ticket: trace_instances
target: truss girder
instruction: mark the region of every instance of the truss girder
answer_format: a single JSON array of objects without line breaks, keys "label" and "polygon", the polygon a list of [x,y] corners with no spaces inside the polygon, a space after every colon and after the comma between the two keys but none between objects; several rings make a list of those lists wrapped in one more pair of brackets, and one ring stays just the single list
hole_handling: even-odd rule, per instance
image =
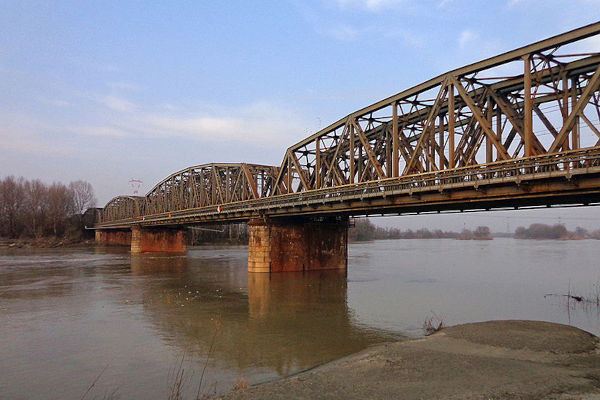
[{"label": "truss girder", "polygon": [[117,220],[121,220],[139,217],[145,214],[144,201],[144,197],[138,196],[117,196],[108,202],[99,215],[99,223],[108,222]]},{"label": "truss girder", "polygon": [[[110,201],[101,217],[116,219],[128,216],[167,214],[177,211],[298,194],[299,200],[317,192],[343,190],[353,185],[376,184],[393,179],[417,179],[428,174],[457,173],[465,168],[539,159],[581,150],[595,149],[600,145],[600,48],[595,48],[597,41],[584,43],[585,39],[600,35],[599,22],[446,73],[355,112],[345,117],[287,149],[280,167],[245,164],[209,164],[193,167],[174,173],[159,183],[143,198],[119,197]],[[581,163],[562,161],[547,169],[577,169]]]},{"label": "truss girder", "polygon": [[[274,194],[285,194],[435,171],[553,153],[594,146],[600,141],[600,111],[598,101],[600,94],[600,48],[594,51],[573,53],[568,46],[600,33],[600,22],[447,73],[349,115],[288,149],[281,165]],[[501,76],[506,69],[513,72],[507,76]]]},{"label": "truss girder", "polygon": [[143,197],[120,196],[113,199],[106,205],[101,214],[101,221],[105,222],[154,214],[171,212],[207,206],[217,206],[228,203],[249,200],[253,200],[269,196],[273,191],[273,185],[277,175],[278,167],[250,164],[218,164],[214,163],[191,167],[174,173],[157,184]]}]

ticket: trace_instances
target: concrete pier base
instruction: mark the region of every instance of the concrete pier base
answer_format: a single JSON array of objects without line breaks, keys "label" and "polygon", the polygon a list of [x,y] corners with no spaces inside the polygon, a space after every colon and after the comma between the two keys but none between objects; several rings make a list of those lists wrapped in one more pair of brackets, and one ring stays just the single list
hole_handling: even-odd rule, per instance
[{"label": "concrete pier base", "polygon": [[254,219],[249,222],[250,232],[248,266],[248,272],[252,273],[287,272],[334,269],[347,269],[347,246],[348,218],[321,219],[295,218],[293,219]]},{"label": "concrete pier base", "polygon": [[101,245],[116,246],[131,246],[131,238],[132,234],[130,230],[95,230],[95,242]]},{"label": "concrete pier base", "polygon": [[173,228],[156,228],[133,226],[131,233],[131,253],[135,254],[151,252],[181,253],[185,253],[187,249],[185,230]]}]

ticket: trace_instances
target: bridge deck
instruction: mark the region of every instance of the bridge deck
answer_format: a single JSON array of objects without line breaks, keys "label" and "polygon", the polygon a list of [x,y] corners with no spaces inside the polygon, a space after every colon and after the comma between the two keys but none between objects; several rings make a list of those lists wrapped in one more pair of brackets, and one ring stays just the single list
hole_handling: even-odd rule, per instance
[{"label": "bridge deck", "polygon": [[243,221],[263,216],[278,217],[306,215],[321,216],[332,214],[357,215],[380,213],[399,213],[432,211],[488,209],[518,206],[561,204],[589,204],[600,202],[600,147],[587,149],[454,169],[336,187],[224,204],[220,208],[209,206],[143,216],[98,224],[97,228],[125,228],[135,224],[148,225],[180,225],[200,223]]}]

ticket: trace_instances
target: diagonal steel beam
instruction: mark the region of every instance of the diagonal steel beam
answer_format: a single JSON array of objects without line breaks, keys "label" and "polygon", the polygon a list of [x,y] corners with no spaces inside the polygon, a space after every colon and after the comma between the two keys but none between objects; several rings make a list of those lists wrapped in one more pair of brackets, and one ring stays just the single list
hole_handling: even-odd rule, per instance
[{"label": "diagonal steel beam", "polygon": [[353,125],[366,153],[369,160],[371,164],[374,168],[377,174],[380,179],[384,179],[387,177],[382,169],[381,165],[377,159],[371,146],[369,142],[366,138],[363,131],[360,126],[356,121],[352,121],[352,125]]},{"label": "diagonal steel beam", "polygon": [[453,77],[451,78],[452,82],[457,89],[461,97],[471,111],[481,127],[488,138],[492,143],[497,150],[499,155],[502,159],[506,159],[510,158],[509,154],[502,144],[498,140],[496,135],[487,124],[486,120],[483,116],[481,109],[475,104],[473,100],[470,96],[466,91],[461,83],[457,79]]},{"label": "diagonal steel beam", "polygon": [[595,91],[597,90],[600,79],[600,65],[594,73],[576,104],[574,106],[570,114],[548,151],[550,153],[556,152],[563,144],[569,133],[572,129],[577,117],[580,115]]}]

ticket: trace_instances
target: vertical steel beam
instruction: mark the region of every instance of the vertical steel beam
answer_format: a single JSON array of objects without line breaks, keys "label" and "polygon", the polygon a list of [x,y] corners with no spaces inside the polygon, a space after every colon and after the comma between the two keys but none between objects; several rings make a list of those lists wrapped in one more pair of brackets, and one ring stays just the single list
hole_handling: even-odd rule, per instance
[{"label": "vertical steel beam", "polygon": [[436,169],[435,149],[436,139],[436,132],[435,119],[437,119],[437,115],[433,115],[434,121],[431,128],[431,134],[429,137],[429,155],[430,153],[429,159],[430,171],[435,171]]},{"label": "vertical steel beam", "polygon": [[293,193],[292,184],[292,174],[291,170],[292,166],[289,153],[288,151],[287,158],[287,164],[286,162],[287,170],[287,192],[289,193]]},{"label": "vertical steel beam", "polygon": [[363,152],[361,144],[359,142],[358,151],[359,151],[358,158],[358,182],[361,182],[362,180],[362,176],[364,168],[363,161]]},{"label": "vertical steel beam", "polygon": [[448,116],[448,130],[449,138],[448,136],[449,158],[449,169],[455,168],[455,105],[454,86],[453,84],[449,84]]},{"label": "vertical steel beam", "polygon": [[315,157],[316,155],[315,164],[315,188],[317,189],[321,188],[321,165],[320,144],[320,138],[316,137],[316,148]]},{"label": "vertical steel beam", "polygon": [[392,168],[393,170],[392,145],[392,133],[390,127],[386,124],[384,128],[385,130],[385,154],[384,159],[386,167],[386,174],[388,178],[393,177]]},{"label": "vertical steel beam", "polygon": [[530,54],[523,57],[524,65],[524,127],[525,157],[533,156],[533,105],[531,93],[532,84],[531,69],[531,56]]},{"label": "vertical steel beam", "polygon": [[393,109],[393,121],[392,119],[393,126],[392,133],[393,137],[392,139],[393,143],[392,164],[392,177],[399,177],[399,140],[398,127],[399,129],[398,122],[398,103],[394,101],[392,105]]},{"label": "vertical steel beam", "polygon": [[350,183],[355,183],[355,143],[354,138],[355,140],[354,128],[353,124],[348,120],[347,123],[347,127],[349,136],[349,140],[350,144],[349,143],[350,166]]},{"label": "vertical steel beam", "polygon": [[[486,112],[488,125],[492,130],[493,105],[492,101],[491,96],[487,96],[487,108]],[[493,146],[492,142],[490,138],[486,136],[486,163],[489,163],[493,161]]]},{"label": "vertical steel beam", "polygon": [[[574,150],[580,148],[580,116],[576,115],[571,136],[572,134],[572,141],[571,148]],[[576,76],[571,78],[571,101],[573,105],[577,103],[577,95],[578,77]],[[568,143],[568,141],[565,142]]]},{"label": "vertical steel beam", "polygon": [[230,203],[232,186],[230,180],[231,182],[231,172],[229,167],[225,167],[225,201]]},{"label": "vertical steel beam", "polygon": [[564,72],[562,78],[562,104],[561,111],[563,122],[563,123],[567,120],[569,113],[569,81],[566,72]]},{"label": "vertical steel beam", "polygon": [[439,161],[439,170],[445,169],[445,147],[444,134],[445,130],[444,117],[443,113],[439,115],[438,143],[439,145],[438,149]]},{"label": "vertical steel beam", "polygon": [[[496,109],[496,127],[497,139],[501,144],[502,142],[502,132],[503,128],[502,123],[502,112],[499,106],[497,106]],[[498,160],[498,156],[496,156],[496,160]]]}]

